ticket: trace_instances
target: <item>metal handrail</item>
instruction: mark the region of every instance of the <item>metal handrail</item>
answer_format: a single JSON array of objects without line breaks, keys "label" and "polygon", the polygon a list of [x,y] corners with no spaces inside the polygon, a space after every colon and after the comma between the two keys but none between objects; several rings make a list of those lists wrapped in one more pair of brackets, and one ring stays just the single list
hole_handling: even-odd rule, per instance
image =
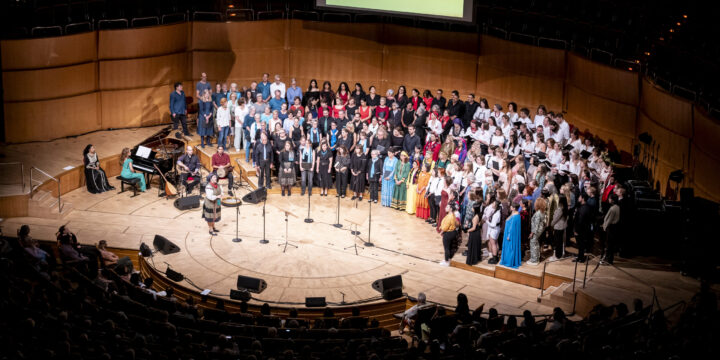
[{"label": "metal handrail", "polygon": [[[544,294],[544,280],[546,272],[547,266],[550,263],[558,262],[567,260],[572,259],[574,258],[572,257],[563,257],[565,258],[561,258],[553,260],[552,261],[548,260],[543,263],[543,269],[541,277],[541,292],[540,296],[542,297]],[[575,274],[577,270],[577,262],[575,265]],[[574,283],[573,285],[573,292],[574,290]]]},{"label": "metal handrail", "polygon": [[25,190],[25,180],[24,167],[24,163],[20,162],[11,162],[7,163],[0,163],[0,166],[15,165],[20,165],[21,175],[22,187],[22,191],[24,194]]},{"label": "metal handrail", "polygon": [[[44,171],[40,169],[33,166],[30,170],[31,192],[33,192],[43,183],[39,180],[35,180],[33,177],[33,171],[37,171],[52,180],[56,182],[57,186],[57,190],[58,192],[57,196],[58,212],[61,213],[62,209],[61,195],[60,184],[60,180],[56,178]],[[34,181],[38,183],[37,185],[33,185]]]},{"label": "metal handrail", "polygon": [[[657,296],[656,288],[652,285],[639,278],[620,268],[614,264],[605,262],[617,270],[623,273],[628,276],[634,280],[643,284],[651,288],[652,292],[652,299],[653,303],[651,305],[651,314],[654,307],[654,305],[657,304],[658,309],[662,309]],[[586,271],[585,276],[587,276],[587,266],[590,261],[586,261]],[[591,277],[599,267],[600,263],[598,265],[593,271]],[[585,288],[585,279],[583,282],[583,288]],[[603,261],[600,258],[599,261]]]}]

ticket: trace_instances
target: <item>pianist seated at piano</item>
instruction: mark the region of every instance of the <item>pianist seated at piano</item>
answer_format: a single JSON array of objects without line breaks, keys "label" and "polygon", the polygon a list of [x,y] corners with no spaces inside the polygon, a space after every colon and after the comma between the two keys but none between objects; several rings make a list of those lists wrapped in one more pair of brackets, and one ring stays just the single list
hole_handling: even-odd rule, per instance
[{"label": "pianist seated at piano", "polygon": [[201,165],[198,156],[194,154],[193,147],[191,146],[187,146],[185,154],[180,157],[177,162],[178,167],[181,174],[181,180],[186,189],[186,193],[192,193],[194,187],[200,183],[201,176],[200,171]]},{"label": "pianist seated at piano", "polygon": [[129,148],[124,148],[121,153],[120,162],[122,166],[121,177],[127,179],[139,179],[140,189],[142,192],[146,191],[146,187],[145,176],[143,173],[136,171],[133,167],[133,161],[130,157],[131,152]]},{"label": "pianist seated at piano", "polygon": [[232,187],[233,189],[233,169],[231,163],[230,156],[226,153],[224,153],[225,148],[221,145],[217,147],[217,152],[213,155],[211,160],[212,162],[213,174],[217,175],[218,179],[227,178],[228,182],[228,194],[233,197]]}]

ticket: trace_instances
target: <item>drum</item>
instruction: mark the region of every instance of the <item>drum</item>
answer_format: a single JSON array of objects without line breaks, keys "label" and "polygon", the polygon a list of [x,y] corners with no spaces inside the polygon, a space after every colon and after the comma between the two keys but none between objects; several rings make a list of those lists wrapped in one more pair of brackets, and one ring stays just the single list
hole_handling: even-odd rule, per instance
[{"label": "drum", "polygon": [[227,176],[227,172],[226,168],[218,168],[216,174],[217,172],[218,179],[223,178],[225,178]]},{"label": "drum", "polygon": [[242,201],[239,199],[232,197],[224,197],[226,198],[222,198],[221,203],[223,206],[228,207],[237,207],[241,205]]}]

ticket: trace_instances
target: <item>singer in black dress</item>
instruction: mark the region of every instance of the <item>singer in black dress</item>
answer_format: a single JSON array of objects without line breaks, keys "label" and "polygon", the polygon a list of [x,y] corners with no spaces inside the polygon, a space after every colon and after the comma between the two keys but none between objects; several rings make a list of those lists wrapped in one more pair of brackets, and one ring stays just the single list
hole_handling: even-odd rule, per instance
[{"label": "singer in black dress", "polygon": [[366,179],[365,174],[367,163],[367,157],[363,152],[362,147],[358,146],[352,156],[350,168],[351,172],[351,189],[353,192],[353,196],[351,200],[357,199],[362,200],[365,189],[365,185]]},{"label": "singer in black dress", "polygon": [[88,144],[83,152],[83,157],[86,185],[89,192],[94,194],[116,189],[109,184],[105,171],[101,168],[95,148],[92,144]]},{"label": "singer in black dress", "polygon": [[327,142],[323,140],[320,145],[320,148],[318,149],[316,154],[317,158],[317,162],[316,175],[319,180],[319,185],[321,188],[321,196],[327,196],[328,188],[332,187],[332,180],[331,173],[333,157],[332,151],[330,150]]}]

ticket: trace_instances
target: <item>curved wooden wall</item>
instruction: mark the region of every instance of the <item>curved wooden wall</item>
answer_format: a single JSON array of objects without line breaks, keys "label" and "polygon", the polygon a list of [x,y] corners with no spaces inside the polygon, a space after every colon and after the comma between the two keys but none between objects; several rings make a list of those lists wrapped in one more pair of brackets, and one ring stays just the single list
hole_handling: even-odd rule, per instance
[{"label": "curved wooden wall", "polygon": [[690,103],[658,89],[635,73],[599,64],[562,50],[539,48],[476,34],[446,32],[380,24],[338,24],[292,20],[274,20],[257,22],[210,23],[188,23],[137,29],[103,31],[53,38],[1,41],[6,137],[8,143],[47,140],[101,129],[146,126],[169,122],[168,103],[174,81],[183,81],[187,95],[192,96],[201,72],[207,72],[211,82],[224,81],[248,84],[264,72],[281,74],[286,84],[293,76],[304,89],[311,78],[331,81],[334,90],[341,81],[376,86],[379,94],[403,84],[409,89],[444,89],[448,97],[451,90],[457,89],[463,98],[470,92],[504,106],[511,100],[533,111],[540,103],[555,111],[565,111],[570,122],[582,130],[612,141],[612,146],[631,153],[637,134],[648,132],[654,137],[659,158],[655,174],[663,190],[668,173],[681,168],[688,174],[682,186],[693,186],[700,195],[720,202],[720,191],[715,185],[718,179],[720,125]]}]

